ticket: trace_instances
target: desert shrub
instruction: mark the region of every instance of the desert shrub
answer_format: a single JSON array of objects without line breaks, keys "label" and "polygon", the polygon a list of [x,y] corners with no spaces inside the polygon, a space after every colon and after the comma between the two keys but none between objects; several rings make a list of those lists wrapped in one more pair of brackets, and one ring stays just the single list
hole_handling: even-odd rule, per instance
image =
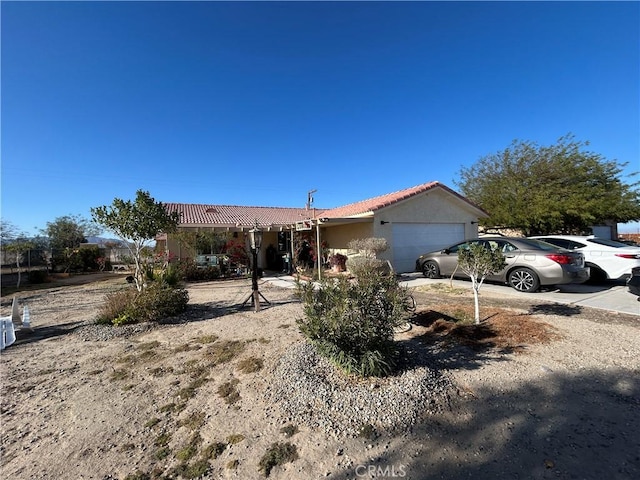
[{"label": "desert shrub", "polygon": [[366,256],[375,257],[380,253],[386,251],[388,248],[388,243],[385,238],[371,237],[369,238],[359,239],[355,239],[351,240],[348,244],[348,249],[358,251],[362,253]]},{"label": "desert shrub", "polygon": [[44,270],[33,270],[28,273],[28,279],[29,283],[34,284],[39,284],[44,283],[48,281],[48,275],[46,271]]},{"label": "desert shrub", "polygon": [[209,266],[202,268],[197,266],[194,260],[184,260],[177,263],[175,268],[176,274],[175,272],[176,277],[180,278],[186,281],[204,281],[217,279],[221,277],[221,271],[219,266]]},{"label": "desert shrub", "polygon": [[371,270],[377,270],[383,273],[390,273],[390,270],[386,261],[361,255],[355,255],[349,257],[346,262],[346,268],[350,273],[356,277],[359,277],[363,275],[367,275]]},{"label": "desert shrub", "polygon": [[188,293],[185,289],[172,287],[163,282],[154,282],[140,292],[133,288],[129,288],[115,292],[106,295],[105,300],[98,313],[97,323],[119,325],[149,321],[158,321],[170,316],[176,315],[185,311],[188,303]]},{"label": "desert shrub", "polygon": [[270,475],[272,469],[276,466],[296,460],[298,458],[297,449],[295,445],[288,442],[286,443],[273,443],[267,451],[262,457],[259,462],[259,468],[266,478]]},{"label": "desert shrub", "polygon": [[219,457],[225,450],[228,446],[228,443],[219,442],[215,442],[211,444],[204,448],[202,455],[202,459],[215,459]]},{"label": "desert shrub", "polygon": [[253,373],[258,371],[263,368],[263,361],[261,358],[253,357],[248,358],[244,359],[239,362],[237,367],[241,372],[246,373]]},{"label": "desert shrub", "polygon": [[245,439],[244,435],[240,434],[231,434],[226,439],[228,444],[233,445],[239,443]]},{"label": "desert shrub", "polygon": [[347,278],[324,279],[316,289],[311,282],[298,284],[298,292],[303,302],[304,318],[297,320],[300,331],[315,344],[319,352],[348,373],[355,373],[362,376],[381,376],[391,373],[395,365],[396,349],[393,342],[394,328],[404,322],[407,314],[404,306],[409,292],[400,286],[394,276],[385,275],[373,268],[359,276],[356,282],[350,282]]},{"label": "desert shrub", "polygon": [[180,464],[171,469],[169,478],[177,477],[187,479],[193,479],[200,478],[207,473],[210,468],[208,461],[201,459],[191,464],[183,463]]},{"label": "desert shrub", "polygon": [[282,433],[288,438],[289,438],[299,432],[298,427],[292,424],[289,424],[279,429],[281,434]]},{"label": "desert shrub", "polygon": [[185,311],[188,303],[189,298],[187,290],[182,288],[174,288],[163,282],[154,282],[137,295],[131,307],[131,317],[135,318],[138,322],[147,321],[157,321],[170,316],[176,315]]},{"label": "desert shrub", "polygon": [[348,244],[348,249],[358,252],[348,257],[346,264],[347,270],[357,277],[368,275],[372,271],[377,271],[382,274],[392,274],[392,269],[388,261],[376,258],[381,253],[388,249],[388,242],[383,238],[370,237],[372,238],[357,239],[351,240]]},{"label": "desert shrub", "polygon": [[181,279],[180,274],[176,266],[172,265],[168,265],[166,269],[162,273],[160,276],[160,280],[172,287],[178,287],[180,283]]},{"label": "desert shrub", "polygon": [[236,387],[239,382],[238,379],[234,379],[221,385],[220,385],[217,392],[224,400],[228,405],[235,403],[241,399],[240,395]]},{"label": "desert shrub", "polygon": [[121,290],[107,294],[98,312],[97,323],[106,324],[116,323],[113,321],[125,315],[129,308],[133,303],[138,292],[132,288],[126,288],[128,289]]}]

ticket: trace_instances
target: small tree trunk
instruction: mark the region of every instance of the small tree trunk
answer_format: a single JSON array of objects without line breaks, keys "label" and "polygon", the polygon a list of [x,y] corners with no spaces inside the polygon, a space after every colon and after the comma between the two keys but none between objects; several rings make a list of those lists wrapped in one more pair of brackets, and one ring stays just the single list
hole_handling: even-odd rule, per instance
[{"label": "small tree trunk", "polygon": [[458,265],[456,265],[456,267],[452,273],[450,277],[450,288],[453,289],[453,279],[456,272],[458,268]]},{"label": "small tree trunk", "polygon": [[135,266],[134,277],[136,288],[139,292],[143,290],[144,286],[144,273],[141,266],[141,247],[136,243],[134,252],[130,247],[128,251],[132,254],[134,261]]},{"label": "small tree trunk", "polygon": [[480,325],[479,299],[479,290],[480,286],[475,278],[472,278],[472,282],[474,297],[474,321],[476,325]]},{"label": "small tree trunk", "polygon": [[21,278],[20,258],[20,256],[17,252],[16,257],[16,262],[18,275],[17,279],[17,283],[16,288],[20,288]]}]

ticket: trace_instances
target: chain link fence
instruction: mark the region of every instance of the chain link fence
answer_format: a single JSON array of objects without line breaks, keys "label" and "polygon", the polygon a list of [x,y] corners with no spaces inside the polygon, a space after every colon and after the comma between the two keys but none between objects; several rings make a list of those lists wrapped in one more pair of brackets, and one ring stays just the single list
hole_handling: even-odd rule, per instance
[{"label": "chain link fence", "polygon": [[[18,271],[18,263],[21,271],[46,270],[53,271],[62,269],[87,270],[111,270],[113,265],[126,266],[131,263],[130,251],[126,248],[118,248],[100,247],[96,245],[82,245],[75,249],[30,249],[20,254],[0,248],[0,262],[3,273],[13,273]],[[18,254],[20,257],[18,262]]]}]

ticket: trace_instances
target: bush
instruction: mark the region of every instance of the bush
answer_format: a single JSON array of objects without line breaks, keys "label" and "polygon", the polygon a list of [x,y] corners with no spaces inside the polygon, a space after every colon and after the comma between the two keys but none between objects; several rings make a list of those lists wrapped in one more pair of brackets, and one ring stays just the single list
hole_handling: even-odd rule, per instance
[{"label": "bush", "polygon": [[44,283],[48,281],[48,275],[46,271],[42,270],[31,270],[28,274],[28,279],[29,283],[34,284],[39,284]]},{"label": "bush", "polygon": [[388,242],[383,238],[370,237],[372,238],[357,239],[351,240],[348,244],[348,249],[357,251],[357,253],[349,256],[346,264],[348,271],[357,277],[365,276],[372,271],[378,271],[383,274],[390,274],[394,272],[389,262],[385,260],[378,259],[377,256],[388,249]]},{"label": "bush", "polygon": [[204,281],[217,279],[221,277],[221,271],[219,266],[210,266],[203,268],[199,268],[195,262],[195,261],[189,260],[179,261],[175,268],[177,278],[187,281]]},{"label": "bush", "polygon": [[171,287],[177,287],[180,283],[181,279],[180,274],[177,268],[173,265],[168,265],[166,269],[161,276],[161,280]]},{"label": "bush", "polygon": [[369,272],[376,271],[383,275],[388,275],[394,273],[388,261],[359,255],[355,255],[350,257],[349,257],[346,263],[346,267],[349,272],[357,278],[368,275]]},{"label": "bush", "polygon": [[185,311],[189,300],[188,292],[182,288],[175,288],[170,286],[163,282],[154,282],[138,294],[130,309],[127,313],[139,322],[148,321],[158,321],[170,316],[176,315]]},{"label": "bush", "polygon": [[103,303],[98,312],[97,323],[104,324],[116,324],[115,321],[119,318],[126,314],[129,308],[133,303],[138,293],[135,288],[127,288],[127,289],[107,294]]},{"label": "bush", "polygon": [[390,374],[395,366],[396,349],[393,342],[394,328],[404,322],[407,313],[404,307],[408,293],[405,288],[400,287],[395,277],[383,274],[374,268],[359,275],[357,282],[353,283],[345,278],[323,280],[318,289],[310,282],[298,285],[298,291],[304,305],[305,318],[296,320],[301,332],[316,345],[318,351],[348,373],[355,373],[362,376],[380,376]]},{"label": "bush", "polygon": [[265,477],[269,476],[273,468],[282,464],[295,461],[298,457],[296,445],[287,442],[285,443],[273,443],[259,461],[259,468]]},{"label": "bush", "polygon": [[119,325],[149,321],[158,321],[170,316],[176,315],[185,311],[188,303],[188,293],[185,289],[173,287],[163,282],[155,282],[140,292],[133,287],[106,295],[105,300],[98,314],[97,323]]},{"label": "bush", "polygon": [[52,266],[54,271],[58,270],[61,268],[65,271],[79,272],[92,271],[96,271],[100,269],[100,263],[97,259],[104,258],[104,251],[96,246],[81,246],[83,247],[59,249],[55,250],[52,257]]},{"label": "bush", "polygon": [[339,270],[344,271],[346,268],[347,256],[344,255],[339,253],[335,253],[329,257],[329,262],[331,266],[338,269]]}]

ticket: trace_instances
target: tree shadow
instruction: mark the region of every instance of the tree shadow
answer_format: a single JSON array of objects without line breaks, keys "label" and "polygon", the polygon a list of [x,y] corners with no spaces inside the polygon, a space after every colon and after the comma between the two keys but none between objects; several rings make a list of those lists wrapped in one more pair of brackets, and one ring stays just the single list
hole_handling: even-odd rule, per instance
[{"label": "tree shadow", "polygon": [[527,382],[482,388],[465,398],[457,397],[451,411],[441,416],[425,418],[403,437],[384,438],[379,441],[388,445],[371,454],[366,464],[352,466],[346,470],[328,477],[334,480],[343,480],[362,477],[363,472],[377,472],[379,478],[391,478],[391,472],[401,472],[403,477],[421,480],[448,478],[535,478],[630,479],[640,477],[640,414],[640,380],[625,370],[593,370],[576,373],[553,372],[541,369],[535,378]]},{"label": "tree shadow", "polygon": [[542,303],[540,304],[533,305],[528,309],[527,315],[552,315],[569,317],[581,314],[583,310],[582,306],[564,304],[550,303]]},{"label": "tree shadow", "polygon": [[487,361],[509,361],[507,355],[514,352],[515,348],[498,346],[494,340],[497,334],[493,327],[486,323],[475,325],[460,324],[456,318],[436,311],[429,310],[416,313],[411,319],[411,323],[429,329],[426,333],[415,335],[398,343],[406,350],[412,352],[419,352],[425,357],[424,364],[439,369],[463,369],[467,370],[479,368]]},{"label": "tree shadow", "polygon": [[[205,321],[211,320],[229,315],[236,314],[240,311],[252,312],[253,304],[250,300],[243,308],[242,303],[230,303],[226,301],[213,301],[211,302],[205,302],[194,304],[189,304],[186,311],[178,315],[161,319],[157,323],[164,325],[175,325]],[[287,299],[270,300],[268,304],[261,298],[260,311],[265,310],[292,303],[299,303],[299,300],[287,298]]]},{"label": "tree shadow", "polygon": [[78,327],[82,326],[86,322],[80,321],[74,321],[76,322],[71,322],[47,326],[38,326],[30,328],[16,328],[16,341],[11,345],[16,346],[23,345],[62,336],[73,333]]}]

